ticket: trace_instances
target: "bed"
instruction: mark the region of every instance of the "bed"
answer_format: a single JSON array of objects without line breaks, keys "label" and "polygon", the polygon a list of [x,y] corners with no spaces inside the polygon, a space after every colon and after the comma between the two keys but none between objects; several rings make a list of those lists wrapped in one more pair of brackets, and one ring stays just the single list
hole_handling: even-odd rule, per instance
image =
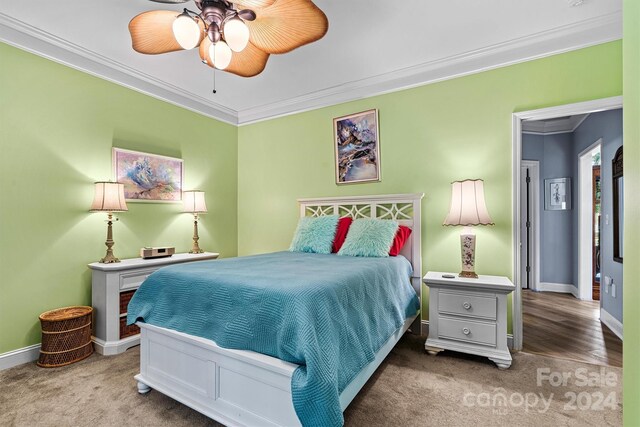
[{"label": "bed", "polygon": [[[395,220],[413,230],[399,257],[372,259],[313,254],[279,253],[192,264],[187,268],[166,268],[154,273],[156,282],[140,288],[137,307],[128,307],[141,329],[141,349],[140,372],[136,377],[140,394],[155,389],[226,425],[279,426],[307,425],[340,425],[342,412],[406,331],[420,332],[419,300],[421,286],[420,225],[420,205],[422,194],[299,200],[301,216],[318,216],[334,214],[356,218],[372,217]],[[173,307],[191,303],[189,317],[200,321],[181,322],[179,314]],[[304,279],[304,293],[288,297],[292,282]],[[144,297],[146,291],[162,296],[150,305]],[[345,340],[361,351],[345,354]],[[288,271],[288,265],[296,265],[292,270],[307,272],[297,276]],[[215,281],[216,286],[200,285],[204,278]],[[345,337],[323,331],[333,328]],[[337,284],[349,276],[349,285]],[[272,343],[279,334],[283,335],[278,344]],[[269,283],[262,275],[278,279]],[[219,314],[210,317],[203,314],[212,311]],[[388,282],[396,280],[399,286],[389,286]],[[367,354],[367,347],[378,349]],[[332,299],[322,301],[324,293]],[[271,312],[276,300],[280,304]],[[286,348],[289,341],[297,344]],[[214,301],[208,305],[199,301]]]}]

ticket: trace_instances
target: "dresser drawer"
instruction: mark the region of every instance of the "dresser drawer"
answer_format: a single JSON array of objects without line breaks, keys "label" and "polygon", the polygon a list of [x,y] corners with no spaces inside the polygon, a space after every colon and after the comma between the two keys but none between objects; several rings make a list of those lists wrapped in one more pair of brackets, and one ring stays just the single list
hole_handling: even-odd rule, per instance
[{"label": "dresser drawer", "polygon": [[438,299],[438,312],[444,314],[451,314],[495,320],[497,313],[497,301],[495,297],[489,296],[482,296],[470,294],[454,293],[444,291],[440,291]]},{"label": "dresser drawer", "polygon": [[145,270],[139,270],[134,272],[126,273],[122,273],[120,276],[120,290],[137,289],[147,277],[158,269],[149,269]]},{"label": "dresser drawer", "polygon": [[449,339],[496,347],[496,324],[478,322],[467,320],[460,320],[441,317],[438,321],[438,338],[445,339]]}]

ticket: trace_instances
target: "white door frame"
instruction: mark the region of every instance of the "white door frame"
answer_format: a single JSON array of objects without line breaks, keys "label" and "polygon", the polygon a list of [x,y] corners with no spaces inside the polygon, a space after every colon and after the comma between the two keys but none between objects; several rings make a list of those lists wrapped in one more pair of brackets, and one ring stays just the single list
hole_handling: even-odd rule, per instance
[{"label": "white door frame", "polygon": [[[593,194],[593,187],[592,182],[593,178],[592,165],[592,159],[586,156],[602,145],[603,140],[602,137],[578,154],[578,159],[579,168],[578,173],[578,202],[575,208],[579,209],[578,214],[578,228],[579,232],[578,241],[578,259],[581,260],[578,270],[578,297],[582,300],[592,300],[593,272],[593,210],[592,206]],[[585,201],[588,208],[585,207]]]},{"label": "white door frame", "polygon": [[512,243],[513,279],[517,282],[513,296],[512,314],[513,340],[513,349],[517,351],[522,350],[522,291],[520,281],[521,274],[520,249],[521,236],[520,231],[520,179],[522,144],[522,120],[540,120],[579,114],[583,114],[622,108],[623,104],[623,96],[613,97],[528,111],[512,113],[512,220]]},{"label": "white door frame", "polygon": [[[521,167],[526,166],[531,170],[530,176],[531,182],[530,188],[531,200],[530,208],[532,216],[531,221],[530,247],[533,256],[532,261],[533,267],[530,278],[530,289],[537,291],[539,287],[540,279],[540,183],[539,179],[540,173],[540,166],[539,161],[525,160],[521,160]],[[522,288],[522,283],[519,287]]]}]

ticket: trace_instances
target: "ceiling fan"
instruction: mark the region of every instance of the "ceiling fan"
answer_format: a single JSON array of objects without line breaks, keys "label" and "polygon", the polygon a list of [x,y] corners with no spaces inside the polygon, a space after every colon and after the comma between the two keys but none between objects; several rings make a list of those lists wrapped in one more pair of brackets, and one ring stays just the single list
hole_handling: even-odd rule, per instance
[{"label": "ceiling fan", "polygon": [[[324,13],[310,0],[239,0],[235,2],[224,0],[193,0],[199,12],[184,8],[182,13],[170,10],[155,10],[142,13],[133,18],[129,24],[133,50],[145,54],[158,54],[191,49],[199,46],[199,54],[202,62],[216,69],[222,70],[244,77],[251,77],[257,75],[263,71],[270,55],[286,53],[296,48],[321,39],[328,31],[328,20]],[[150,0],[158,3],[175,4],[185,3],[191,0]]]}]

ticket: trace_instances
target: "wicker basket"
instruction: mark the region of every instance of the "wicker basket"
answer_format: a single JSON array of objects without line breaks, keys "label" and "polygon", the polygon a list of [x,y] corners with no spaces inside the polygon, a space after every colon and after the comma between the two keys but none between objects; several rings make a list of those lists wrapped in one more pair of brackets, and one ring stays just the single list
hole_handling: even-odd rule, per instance
[{"label": "wicker basket", "polygon": [[93,353],[93,347],[91,339],[92,331],[92,307],[84,306],[74,306],[48,311],[39,316],[42,329],[42,342],[39,359],[37,365],[43,367],[55,367],[64,366],[79,361],[88,357]]}]

